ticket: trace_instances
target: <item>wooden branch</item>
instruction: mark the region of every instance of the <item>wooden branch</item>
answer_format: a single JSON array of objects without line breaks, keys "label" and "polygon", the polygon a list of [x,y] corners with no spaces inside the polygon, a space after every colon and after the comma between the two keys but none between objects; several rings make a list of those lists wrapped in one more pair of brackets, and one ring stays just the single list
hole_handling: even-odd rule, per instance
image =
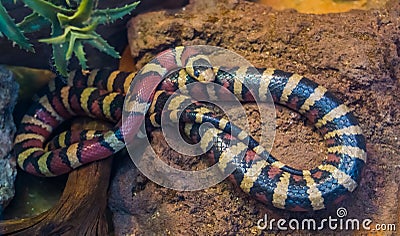
[{"label": "wooden branch", "polygon": [[107,191],[110,177],[112,158],[107,159],[89,164],[71,172],[68,178],[65,189],[59,201],[53,208],[37,216],[31,218],[16,220],[9,220],[0,222],[0,235],[94,235],[104,235],[108,233],[109,229],[105,213],[107,202]]}]

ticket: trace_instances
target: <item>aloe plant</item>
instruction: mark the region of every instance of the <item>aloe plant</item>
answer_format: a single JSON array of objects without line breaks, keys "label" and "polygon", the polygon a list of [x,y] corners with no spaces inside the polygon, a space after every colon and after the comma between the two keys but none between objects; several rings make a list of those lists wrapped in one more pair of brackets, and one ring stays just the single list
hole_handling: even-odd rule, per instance
[{"label": "aloe plant", "polygon": [[31,0],[21,0],[26,6],[32,9],[32,13],[27,16],[20,22],[16,24],[12,18],[8,15],[6,10],[0,1],[0,32],[22,48],[28,50],[33,51],[33,47],[23,33],[28,33],[40,30],[45,27],[51,26],[51,34],[49,38],[39,39],[39,42],[47,43],[52,45],[54,64],[59,73],[63,75],[67,75],[68,62],[74,54],[83,69],[87,69],[87,62],[84,50],[84,44],[88,44],[109,55],[118,58],[120,54],[102,38],[96,31],[97,25],[110,23],[130,13],[140,2],[135,2],[119,8],[107,9],[97,9],[97,0],[73,0],[73,3],[67,0],[63,5],[59,1]]},{"label": "aloe plant", "polygon": [[14,22],[14,20],[8,15],[6,10],[1,1],[0,2],[0,36],[4,35],[8,38],[12,40],[22,48],[26,50],[33,51],[33,47],[32,46]]}]

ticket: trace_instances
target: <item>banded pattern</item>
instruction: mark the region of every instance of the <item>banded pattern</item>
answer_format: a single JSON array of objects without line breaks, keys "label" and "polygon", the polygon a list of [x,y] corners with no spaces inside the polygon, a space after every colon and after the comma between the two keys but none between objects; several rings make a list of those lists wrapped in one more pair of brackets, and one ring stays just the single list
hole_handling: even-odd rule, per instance
[{"label": "banded pattern", "polygon": [[[16,136],[14,148],[21,168],[33,174],[41,176],[52,176],[66,173],[83,164],[107,157],[123,148],[126,142],[134,136],[145,136],[139,128],[147,116],[151,129],[158,126],[162,115],[168,115],[172,122],[183,121],[185,134],[195,142],[201,142],[201,147],[205,150],[212,147],[210,154],[223,171],[230,165],[236,165],[236,170],[232,175],[232,180],[246,192],[262,202],[284,209],[296,211],[318,210],[342,200],[346,193],[351,192],[357,187],[366,158],[366,149],[364,137],[356,119],[350,110],[324,88],[302,76],[273,69],[258,69],[245,67],[223,68],[212,68],[206,57],[184,47],[178,47],[160,55],[136,74],[109,70],[95,70],[87,74],[75,72],[68,78],[66,86],[61,79],[53,80],[23,119]],[[178,89],[191,90],[185,86],[196,81],[217,83],[232,92],[241,102],[267,101],[267,95],[270,91],[275,102],[286,106],[304,115],[319,131],[323,136],[328,148],[328,156],[320,166],[311,170],[297,170],[275,159],[248,134],[223,118],[217,116],[205,106],[192,100],[195,106],[185,109],[181,116],[177,116],[183,102],[192,99],[183,95],[175,97],[173,103],[165,104],[172,92]],[[65,132],[56,137],[55,142],[45,145],[55,129],[64,121],[76,115],[85,115],[114,122],[116,126],[107,132],[85,131],[78,133]],[[186,91],[211,100],[223,100],[226,96],[220,91],[205,88],[194,91]],[[215,127],[205,131],[203,137],[199,137],[198,126],[205,122],[211,122]],[[121,113],[129,110],[128,119],[121,123]],[[246,86],[239,82],[235,77],[240,77]],[[161,107],[167,106],[167,112],[163,113]],[[179,70],[182,65],[190,65],[185,69]],[[233,146],[227,144],[235,140]],[[244,159],[237,158],[244,154]]]},{"label": "banded pattern", "polygon": [[[215,162],[220,162],[228,151],[231,155],[228,163],[221,165],[223,171],[230,163],[238,166],[233,175],[234,182],[245,191],[264,203],[271,204],[276,207],[296,211],[318,210],[324,208],[333,202],[342,200],[346,193],[354,191],[360,179],[362,169],[366,161],[366,149],[364,137],[355,117],[350,110],[325,89],[308,79],[298,75],[271,69],[259,69],[257,73],[253,73],[242,68],[220,68],[215,71],[216,76],[213,82],[226,87],[231,91],[235,90],[237,80],[235,76],[244,78],[247,87],[242,86],[242,91],[234,93],[241,101],[251,101],[256,98],[265,102],[265,90],[261,85],[264,81],[269,85],[268,89],[271,93],[275,102],[284,105],[301,113],[311,121],[323,136],[328,148],[328,156],[320,166],[311,170],[298,170],[280,162],[272,156],[250,136],[232,124],[222,119],[214,117],[211,111],[196,112],[202,110],[199,104],[195,110],[188,109],[181,115],[181,119],[187,126],[183,129],[188,137],[195,141],[201,140],[204,152],[213,146],[212,154]],[[171,121],[177,122],[176,114],[181,109],[180,104],[188,104],[191,98],[182,95],[174,97],[176,106],[165,106],[169,109],[162,114],[169,117]],[[177,85],[177,81],[187,81],[188,85],[193,79],[182,71],[168,78],[164,83]],[[203,122],[211,122],[217,130],[210,130],[214,135],[199,136],[196,130]],[[236,151],[226,150],[221,150],[219,142],[224,142],[225,148],[232,139],[238,139],[239,144],[234,144]],[[199,86],[195,87],[197,93],[204,91],[205,95],[196,95],[201,97],[208,96],[207,88],[200,89]],[[158,124],[161,118],[153,114],[152,119],[152,124]],[[245,158],[238,164],[239,157],[245,153]],[[217,90],[212,95],[222,99]],[[158,97],[167,96],[160,91]],[[238,75],[237,71],[242,71],[243,75]],[[164,97],[163,101],[168,99]]]}]

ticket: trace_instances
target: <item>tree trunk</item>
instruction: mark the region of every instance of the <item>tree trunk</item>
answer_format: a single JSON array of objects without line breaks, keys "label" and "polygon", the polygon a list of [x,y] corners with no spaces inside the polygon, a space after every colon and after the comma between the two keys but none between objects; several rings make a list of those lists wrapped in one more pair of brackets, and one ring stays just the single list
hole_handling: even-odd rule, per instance
[{"label": "tree trunk", "polygon": [[65,189],[59,201],[53,208],[37,216],[31,218],[15,220],[9,220],[0,222],[0,235],[6,234],[15,235],[106,235],[109,231],[109,227],[107,221],[105,212],[107,204],[107,191],[109,183],[111,169],[112,157],[107,159],[89,164],[71,172],[68,178]]}]

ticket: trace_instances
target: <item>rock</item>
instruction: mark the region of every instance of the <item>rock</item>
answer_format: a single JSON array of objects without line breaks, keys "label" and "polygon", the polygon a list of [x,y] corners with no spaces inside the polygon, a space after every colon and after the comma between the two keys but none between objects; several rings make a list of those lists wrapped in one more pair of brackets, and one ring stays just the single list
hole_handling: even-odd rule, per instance
[{"label": "rock", "polygon": [[16,176],[16,164],[15,157],[9,154],[12,148],[13,140],[16,129],[13,120],[12,114],[16,101],[18,93],[18,84],[14,80],[11,72],[5,68],[0,66],[0,215],[5,207],[6,207],[13,197],[15,192],[14,189],[14,183]]},{"label": "rock", "polygon": [[[114,219],[116,235],[126,233],[128,228],[139,234],[205,234],[209,235],[258,234],[262,232],[257,227],[257,221],[268,214],[269,219],[323,219],[336,216],[336,210],[340,205],[348,210],[347,218],[373,219],[373,223],[398,223],[399,207],[399,180],[400,146],[400,111],[399,83],[400,73],[400,2],[392,0],[383,9],[322,15],[300,14],[293,10],[277,11],[266,6],[251,2],[230,0],[215,1],[203,0],[194,0],[180,10],[166,10],[146,13],[133,18],[128,24],[128,36],[135,67],[139,69],[158,53],[173,46],[203,44],[224,47],[243,56],[258,67],[273,67],[304,75],[326,87],[355,111],[367,139],[368,159],[360,186],[348,199],[338,206],[333,206],[326,210],[310,213],[292,213],[265,206],[246,196],[227,181],[208,189],[194,192],[182,192],[166,189],[146,180],[141,188],[129,188],[137,185],[137,178],[128,178],[138,172],[132,167],[116,173],[115,182],[125,178],[123,191],[118,188],[110,188],[110,198],[127,199],[130,203],[112,200],[112,211],[118,217]],[[318,165],[325,155],[325,147],[319,136],[315,134],[310,126],[304,126],[304,120],[285,108],[277,107],[277,132],[272,153],[277,158],[298,168],[310,168]],[[164,141],[157,136],[153,141],[154,149],[161,150],[162,157],[168,159],[170,163],[183,163],[180,156],[168,150]],[[259,121],[250,104],[247,109],[251,115],[249,121],[255,129]],[[297,231],[289,230],[284,233],[299,234],[311,234],[315,231]],[[192,167],[192,163],[186,163],[183,167]],[[125,220],[119,221],[122,211]],[[328,228],[320,232],[332,233]],[[267,233],[278,233],[276,229]],[[256,137],[258,131],[252,130]]]}]

